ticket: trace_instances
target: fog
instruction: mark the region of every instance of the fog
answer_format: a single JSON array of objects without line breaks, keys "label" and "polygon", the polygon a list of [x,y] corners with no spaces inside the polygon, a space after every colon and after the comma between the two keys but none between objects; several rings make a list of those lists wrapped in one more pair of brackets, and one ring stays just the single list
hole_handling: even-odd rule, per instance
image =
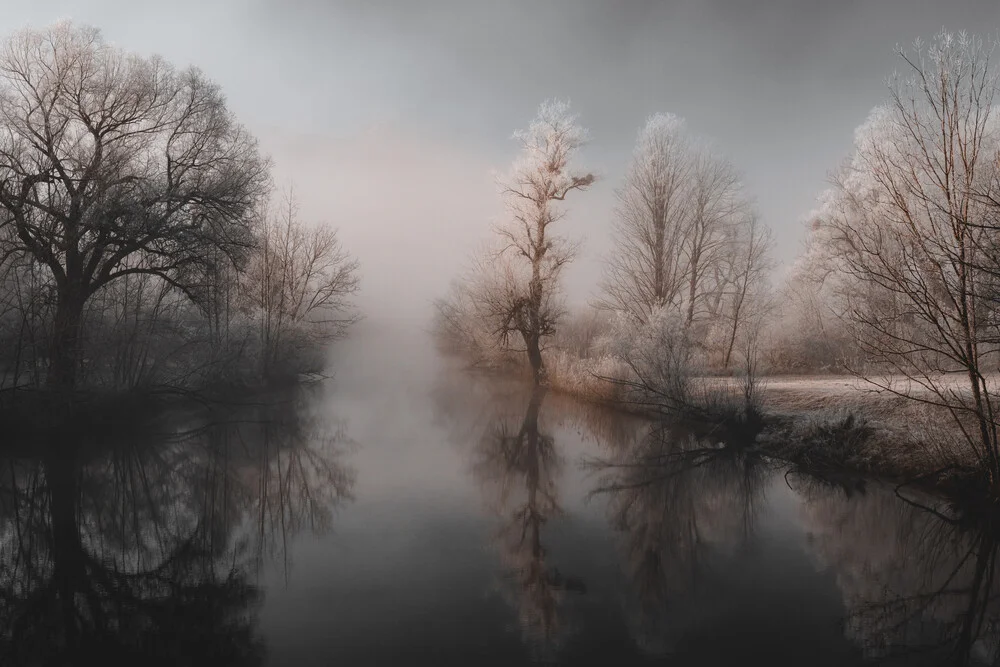
[{"label": "fog", "polygon": [[144,5],[114,0],[6,3],[0,22],[4,34],[28,24],[42,26],[66,17],[99,26],[111,43],[142,53],[159,53],[177,65],[196,64],[222,86],[231,107],[274,159],[278,186],[295,185],[305,219],[339,227],[343,242],[362,263],[362,282],[358,305],[369,318],[425,319],[429,301],[440,294],[502,210],[491,171],[505,169],[517,152],[510,132],[527,124],[541,100],[553,96],[569,98],[593,138],[579,162],[604,176],[591,191],[571,202],[566,232],[586,242],[565,280],[571,302],[584,302],[592,295],[608,243],[614,188],[619,185],[638,129],[649,114],[662,110],[685,117],[696,134],[712,139],[743,173],[765,222],[775,230],[778,261],[786,266],[800,250],[805,233],[803,222],[831,170],[849,153],[854,129],[885,95],[884,81],[896,65],[892,48],[945,28],[980,31],[998,24],[1000,8],[995,2],[772,2],[764,6],[737,1],[488,3],[450,2],[178,2]]}]

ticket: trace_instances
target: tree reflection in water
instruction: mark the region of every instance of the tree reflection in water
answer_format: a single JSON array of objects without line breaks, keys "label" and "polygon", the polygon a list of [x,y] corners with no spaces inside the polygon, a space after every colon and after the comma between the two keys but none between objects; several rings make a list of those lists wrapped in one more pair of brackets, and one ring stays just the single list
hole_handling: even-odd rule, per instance
[{"label": "tree reflection in water", "polygon": [[500,414],[488,422],[479,443],[474,471],[480,481],[494,492],[494,506],[502,521],[497,540],[507,572],[507,593],[517,610],[524,639],[537,656],[551,655],[566,632],[559,614],[565,593],[585,593],[586,587],[580,579],[562,573],[546,561],[547,552],[542,540],[542,530],[549,519],[561,513],[557,489],[557,478],[564,462],[556,448],[554,437],[543,430],[540,410],[547,391],[540,386],[532,392],[523,413]]},{"label": "tree reflection in water", "polygon": [[933,502],[923,498],[919,504],[904,503],[891,488],[869,483],[865,494],[848,493],[815,480],[801,477],[793,484],[803,499],[803,509],[815,558],[835,574],[847,611],[845,633],[863,648],[867,657],[892,664],[1000,665],[1000,606],[998,602],[997,563],[998,542],[996,526],[961,522],[925,509]]},{"label": "tree reflection in water", "polygon": [[613,458],[588,462],[600,475],[594,495],[607,496],[613,527],[619,532],[625,571],[632,584],[631,621],[636,643],[648,654],[666,654],[684,630],[680,623],[709,561],[709,552],[732,551],[751,539],[770,467],[750,449],[704,443],[676,426],[655,424],[631,446],[617,449]]},{"label": "tree reflection in water", "polygon": [[342,432],[324,432],[319,422],[305,418],[299,402],[283,401],[140,424],[117,423],[103,432],[51,434],[46,455],[37,460],[6,461],[0,474],[0,664],[101,664],[136,659],[148,664],[254,665],[263,663],[263,646],[255,631],[255,618],[262,596],[255,579],[266,558],[284,554],[289,540],[302,529],[327,529],[336,506],[349,497],[354,476],[342,461]]},{"label": "tree reflection in water", "polygon": [[[767,632],[804,616],[796,632],[805,632],[785,654],[799,659],[813,654],[817,641],[827,660],[862,658],[851,647],[837,642],[841,633],[862,650],[864,660],[888,664],[1000,665],[1000,606],[997,564],[1000,541],[996,523],[959,521],[926,510],[929,500],[909,504],[878,482],[851,480],[835,485],[785,471],[784,466],[759,456],[753,443],[719,444],[675,426],[644,423],[637,434],[634,421],[563,404],[557,396],[485,383],[460,386],[438,396],[439,414],[458,443],[475,442],[473,471],[500,520],[496,541],[505,565],[505,591],[517,611],[523,638],[539,658],[554,657],[574,625],[589,623],[591,606],[573,605],[573,594],[587,588],[579,579],[559,572],[546,552],[546,529],[561,513],[559,479],[576,461],[573,451],[561,452],[553,436],[556,427],[578,429],[583,439],[597,440],[602,458],[586,462],[594,474],[592,497],[606,503],[628,583],[624,613],[635,644],[648,654],[704,652],[700,643],[720,623],[742,623]],[[773,594],[778,610],[759,619],[733,616],[766,607]],[[751,573],[768,578],[759,586],[732,585]],[[605,579],[588,579],[599,607]],[[771,649],[764,637],[750,647],[765,654]],[[793,508],[804,516],[803,522],[791,520],[786,512]],[[829,596],[836,583],[844,609]],[[802,558],[802,523],[807,554]],[[767,531],[757,530],[767,516]],[[795,610],[809,604],[806,615]]]}]

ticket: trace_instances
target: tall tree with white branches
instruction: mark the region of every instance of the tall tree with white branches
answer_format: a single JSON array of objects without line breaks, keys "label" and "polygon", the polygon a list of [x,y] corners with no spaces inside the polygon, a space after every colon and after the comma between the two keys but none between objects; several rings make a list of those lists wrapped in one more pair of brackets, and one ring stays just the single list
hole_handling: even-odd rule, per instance
[{"label": "tall tree with white branches", "polygon": [[438,302],[438,327],[444,340],[461,340],[465,345],[475,347],[477,356],[488,356],[495,350],[519,350],[522,342],[536,385],[545,382],[545,370],[542,352],[544,339],[554,333],[561,314],[559,281],[563,268],[575,257],[576,245],[556,232],[555,226],[566,216],[561,204],[571,192],[588,188],[596,179],[592,173],[575,171],[572,162],[577,151],[588,138],[566,101],[551,100],[543,103],[529,129],[513,134],[521,147],[521,153],[508,174],[498,179],[507,215],[494,229],[494,239],[473,258],[464,283],[455,285],[450,296]]}]

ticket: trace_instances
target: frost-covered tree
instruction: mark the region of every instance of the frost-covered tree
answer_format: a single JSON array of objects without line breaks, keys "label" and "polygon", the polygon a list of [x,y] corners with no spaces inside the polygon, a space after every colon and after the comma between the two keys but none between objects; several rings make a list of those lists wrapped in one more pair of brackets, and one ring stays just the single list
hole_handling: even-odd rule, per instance
[{"label": "frost-covered tree", "polygon": [[454,287],[451,296],[438,304],[438,327],[444,339],[459,337],[488,356],[492,349],[509,350],[523,343],[536,384],[544,382],[545,372],[542,354],[543,340],[553,334],[561,314],[559,280],[564,266],[574,258],[576,247],[552,227],[566,216],[561,203],[571,191],[587,189],[595,180],[594,174],[574,171],[572,160],[587,138],[587,133],[578,123],[567,102],[555,100],[543,103],[529,129],[514,134],[521,147],[521,153],[509,173],[499,180],[507,216],[494,229],[494,240],[475,256],[464,282]]},{"label": "frost-covered tree", "polygon": [[842,314],[850,321],[855,341],[880,370],[909,379],[901,385],[866,372],[865,377],[882,389],[942,407],[951,414],[985,473],[985,480],[992,493],[1000,492],[1000,458],[994,388],[988,379],[1000,362],[998,340],[997,281],[1000,271],[993,249],[998,231],[996,197],[998,190],[998,123],[993,100],[999,78],[983,41],[963,34],[941,33],[928,44],[917,42],[912,52],[899,52],[907,74],[893,79],[889,103],[877,108],[856,132],[856,151],[823,198],[816,225],[828,244],[840,282]]},{"label": "frost-covered tree", "polygon": [[762,320],[771,310],[768,276],[773,266],[769,255],[773,245],[770,228],[764,225],[755,214],[751,214],[736,228],[739,235],[731,248],[731,255],[727,260],[729,270],[728,287],[724,294],[725,302],[720,313],[727,322],[725,326],[723,368],[730,368],[738,338],[743,335],[743,342],[752,349],[756,349],[756,337],[762,325]]},{"label": "frost-covered tree", "polygon": [[774,307],[762,330],[768,366],[772,371],[791,372],[842,370],[846,367],[861,368],[862,364],[839,306],[838,294],[842,293],[842,274],[834,270],[830,254],[832,247],[823,227],[818,225],[810,229],[804,251],[789,268],[776,292]]},{"label": "frost-covered tree", "polygon": [[684,314],[686,327],[690,328],[696,319],[711,322],[718,317],[720,304],[731,277],[730,260],[734,258],[733,248],[740,240],[741,226],[753,218],[738,171],[728,160],[703,147],[695,156],[691,192],[691,226],[680,252],[685,261],[687,294]]},{"label": "frost-covered tree", "polygon": [[560,311],[555,302],[559,288],[558,282],[562,269],[575,255],[575,246],[550,228],[565,216],[559,205],[571,191],[588,188],[596,180],[592,173],[576,172],[570,163],[574,155],[587,139],[587,132],[577,123],[577,116],[571,113],[568,102],[555,100],[542,103],[536,117],[527,130],[514,133],[522,150],[509,175],[501,181],[503,195],[509,218],[495,229],[502,243],[497,258],[504,263],[506,276],[502,284],[503,298],[490,306],[491,314],[496,322],[496,333],[504,342],[512,334],[518,334],[523,339],[536,383],[540,382],[544,372],[541,350],[542,338],[553,334]]},{"label": "frost-covered tree", "polygon": [[689,134],[682,119],[669,114],[652,115],[640,133],[622,188],[617,191],[618,204],[613,225],[613,249],[608,258],[601,286],[603,294],[598,306],[626,315],[634,324],[647,325],[654,320],[673,319],[672,329],[690,340],[700,340],[700,347],[711,348],[721,364],[728,367],[737,333],[744,328],[744,320],[759,309],[749,307],[769,273],[770,234],[757,217],[735,167]]},{"label": "frost-covered tree", "polygon": [[651,117],[639,135],[624,185],[617,192],[618,204],[613,224],[614,250],[608,259],[602,285],[605,305],[614,310],[628,313],[638,321],[646,322],[657,308],[668,306],[679,308],[683,296],[686,274],[681,249],[691,226],[690,192],[693,168],[692,160],[693,148],[682,119],[670,114],[658,114]]}]

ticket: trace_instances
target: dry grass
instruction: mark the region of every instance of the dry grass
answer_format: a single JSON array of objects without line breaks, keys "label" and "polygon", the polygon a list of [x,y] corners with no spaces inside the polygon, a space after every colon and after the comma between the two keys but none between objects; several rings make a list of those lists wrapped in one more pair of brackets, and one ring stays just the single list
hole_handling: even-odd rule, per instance
[{"label": "dry grass", "polygon": [[762,444],[769,454],[788,461],[805,471],[820,475],[850,473],[874,476],[943,489],[953,486],[975,475],[977,463],[972,450],[946,409],[894,394],[873,391],[871,385],[850,377],[820,378],[811,377],[795,378],[782,377],[768,380],[763,402],[767,412],[775,417],[778,424]]},{"label": "dry grass", "polygon": [[623,398],[621,385],[605,378],[623,379],[628,377],[628,368],[624,363],[611,357],[599,357],[583,358],[562,350],[554,350],[546,355],[545,361],[549,386],[559,392],[585,400],[608,405],[619,404]]},{"label": "dry grass", "polygon": [[890,415],[901,409],[918,405],[913,401],[897,395],[875,391],[863,381],[850,377],[816,378],[797,378],[779,377],[762,380],[762,405],[770,413],[781,415],[796,415],[834,410],[847,410],[863,413],[872,419]]}]

